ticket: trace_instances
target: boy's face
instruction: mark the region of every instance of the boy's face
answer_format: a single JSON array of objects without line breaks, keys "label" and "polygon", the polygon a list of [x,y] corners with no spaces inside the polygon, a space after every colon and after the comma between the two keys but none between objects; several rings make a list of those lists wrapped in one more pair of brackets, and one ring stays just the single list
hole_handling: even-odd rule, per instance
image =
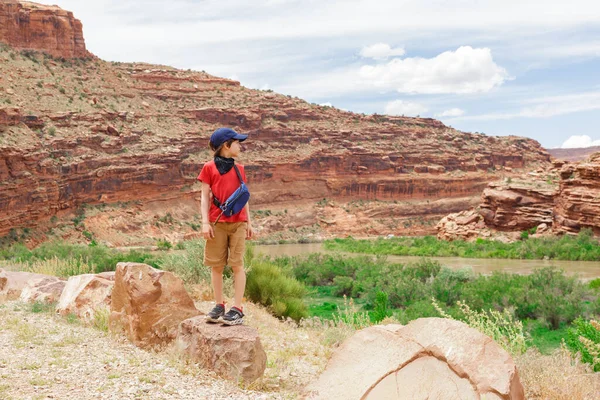
[{"label": "boy's face", "polygon": [[229,157],[234,158],[238,156],[241,152],[241,145],[239,141],[235,140],[228,149]]}]

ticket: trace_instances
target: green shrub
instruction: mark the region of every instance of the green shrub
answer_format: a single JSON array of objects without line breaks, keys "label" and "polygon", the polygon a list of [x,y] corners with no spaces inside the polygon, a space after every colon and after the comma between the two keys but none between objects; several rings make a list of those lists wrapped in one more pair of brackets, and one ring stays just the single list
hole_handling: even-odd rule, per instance
[{"label": "green shrub", "polygon": [[575,277],[567,277],[562,270],[552,267],[537,269],[529,278],[529,287],[526,295],[527,301],[531,306],[531,310],[534,317],[542,318],[549,322],[553,329],[558,329],[561,323],[569,323],[584,313],[585,309],[584,304],[582,301],[586,294],[585,286]]},{"label": "green shrub", "polygon": [[592,289],[600,289],[600,278],[598,278],[591,280],[588,284],[589,288]]},{"label": "green shrub", "polygon": [[160,263],[160,267],[165,270],[172,272],[186,282],[191,283],[211,283],[211,269],[203,264],[205,240],[195,240],[182,243],[185,249],[184,252],[169,254],[164,256]]},{"label": "green shrub", "polygon": [[268,307],[275,316],[280,317],[289,317],[297,321],[308,316],[307,308],[302,299],[306,292],[305,286],[292,277],[285,274],[281,268],[274,264],[264,260],[258,260],[253,263],[247,275],[246,292],[246,296],[252,301]]},{"label": "green shrub", "polygon": [[173,247],[171,243],[167,240],[165,239],[161,239],[157,241],[157,246],[159,250],[169,250]]},{"label": "green shrub", "polygon": [[377,292],[376,297],[374,308],[370,315],[373,322],[377,323],[381,321],[387,317],[391,316],[393,314],[389,308],[389,299],[387,293],[383,292]]},{"label": "green shrub", "polygon": [[600,372],[600,324],[596,321],[586,321],[582,318],[578,318],[573,322],[572,326],[568,331],[566,342],[569,349],[574,353],[581,353],[582,361],[591,364],[596,372]]},{"label": "green shrub", "polygon": [[324,242],[324,247],[329,250],[336,250],[348,252],[384,255],[435,256],[447,256],[481,258],[543,259],[545,257],[564,260],[581,260],[596,261],[600,260],[600,247],[597,240],[590,229],[584,229],[576,236],[566,235],[559,237],[532,238],[529,236],[537,231],[533,228],[522,233],[523,237],[529,239],[510,243],[503,243],[490,240],[480,239],[474,242],[468,242],[460,240],[449,242],[441,240],[431,236],[419,237],[399,237],[387,239],[367,240],[357,240],[352,238],[328,240]]}]

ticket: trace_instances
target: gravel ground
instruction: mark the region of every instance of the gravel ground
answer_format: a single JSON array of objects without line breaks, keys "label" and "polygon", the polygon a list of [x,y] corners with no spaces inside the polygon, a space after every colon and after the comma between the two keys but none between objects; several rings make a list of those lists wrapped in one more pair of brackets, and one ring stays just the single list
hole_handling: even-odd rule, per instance
[{"label": "gravel ground", "polygon": [[[273,375],[278,366],[271,362],[263,380],[258,384],[263,391],[244,390],[234,383],[219,379],[213,374],[181,359],[172,348],[159,353],[141,350],[123,338],[112,335],[95,328],[81,325],[78,321],[59,317],[50,312],[32,312],[32,307],[19,302],[7,302],[0,305],[0,399],[209,399],[274,399],[298,397],[297,392],[283,389],[276,382],[282,377]],[[300,379],[304,383],[322,369],[325,359],[311,364],[318,365]],[[299,373],[288,372],[293,377]],[[268,354],[273,355],[273,350],[267,350]]]}]

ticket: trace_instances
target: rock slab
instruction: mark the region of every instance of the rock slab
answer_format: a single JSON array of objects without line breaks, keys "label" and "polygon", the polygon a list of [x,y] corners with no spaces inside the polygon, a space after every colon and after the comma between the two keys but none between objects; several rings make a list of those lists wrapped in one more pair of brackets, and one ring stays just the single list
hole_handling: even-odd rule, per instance
[{"label": "rock slab", "polygon": [[490,399],[521,400],[525,398],[517,369],[509,354],[490,338],[458,321],[436,318],[424,318],[413,321],[405,327],[397,325],[371,327],[358,332],[344,343],[335,353],[320,378],[307,388],[307,397],[313,399],[433,399],[455,400],[464,399]]},{"label": "rock slab", "polygon": [[205,318],[201,316],[188,319],[180,324],[177,342],[178,348],[195,361],[214,371],[221,377],[237,381],[242,380],[246,383],[252,382],[262,376],[266,367],[267,358],[256,329],[251,327],[241,325],[237,326],[224,326],[220,324],[205,323]]},{"label": "rock slab", "polygon": [[58,280],[58,278],[51,277],[46,275],[26,272],[6,271],[4,269],[0,269],[0,301],[12,300],[16,300],[20,298],[23,290],[31,282],[38,282],[48,278],[53,278]]},{"label": "rock slab", "polygon": [[81,319],[87,322],[93,321],[96,311],[102,308],[106,309],[110,309],[112,290],[115,282],[94,274],[84,274],[70,277],[59,299],[56,312],[61,315],[75,314]]},{"label": "rock slab", "polygon": [[29,280],[23,289],[19,298],[21,301],[30,303],[39,302],[50,304],[58,302],[66,283],[62,280],[53,276],[46,276],[42,278],[37,278]]},{"label": "rock slab", "polygon": [[109,321],[111,330],[123,330],[132,342],[141,347],[153,347],[166,344],[177,337],[178,327],[183,320],[202,314],[195,306],[192,299],[186,291],[182,280],[171,273],[155,269],[148,265],[139,263],[117,263],[114,286],[111,297],[111,313]]}]

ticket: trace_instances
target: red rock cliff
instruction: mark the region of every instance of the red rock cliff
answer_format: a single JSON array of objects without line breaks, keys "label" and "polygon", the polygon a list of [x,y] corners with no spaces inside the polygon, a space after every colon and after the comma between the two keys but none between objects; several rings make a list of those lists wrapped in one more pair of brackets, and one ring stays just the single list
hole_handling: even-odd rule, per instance
[{"label": "red rock cliff", "polygon": [[82,28],[82,23],[74,17],[72,12],[65,11],[56,6],[48,6],[36,3],[11,0],[0,0],[0,41],[17,49],[42,51],[58,58],[82,58],[91,55],[86,51]]}]

